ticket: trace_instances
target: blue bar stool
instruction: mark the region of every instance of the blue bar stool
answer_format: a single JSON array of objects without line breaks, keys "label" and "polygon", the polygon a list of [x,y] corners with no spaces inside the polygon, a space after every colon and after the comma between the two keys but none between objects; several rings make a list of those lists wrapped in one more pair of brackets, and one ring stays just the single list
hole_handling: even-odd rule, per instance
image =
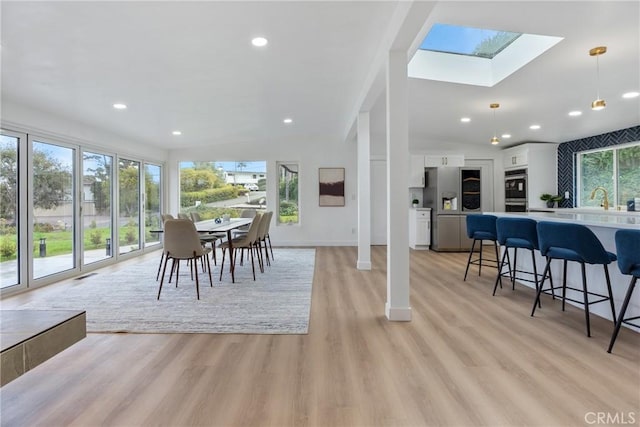
[{"label": "blue bar stool", "polygon": [[[497,235],[497,240],[500,246],[504,247],[504,252],[500,263],[496,280],[493,291],[494,297],[498,286],[498,283],[502,289],[502,277],[508,276],[512,284],[512,289],[515,289],[515,280],[530,282],[535,284],[536,291],[538,291],[539,283],[538,279],[539,275],[537,269],[535,257],[535,250],[539,250],[537,227],[537,221],[527,218],[516,218],[502,217],[497,219],[496,223]],[[533,272],[521,270],[516,270],[518,249],[525,249],[530,251],[533,265]],[[513,267],[512,269],[508,250],[513,247]],[[506,259],[508,267],[508,272],[503,272]],[[552,290],[554,284],[551,282]]]},{"label": "blue bar stool", "polygon": [[632,320],[640,319],[640,316],[630,317],[625,319],[624,317],[637,280],[640,276],[640,230],[618,230],[615,235],[616,248],[618,259],[618,266],[621,273],[632,276],[620,313],[615,326],[607,352],[611,353],[622,323],[627,323],[640,328],[638,324],[631,323]]},{"label": "blue bar stool", "polygon": [[[467,236],[473,240],[472,247],[470,251],[464,277],[465,282],[470,264],[479,265],[479,275],[481,275],[481,269],[483,265],[490,266],[494,268],[498,268],[499,257],[497,245],[497,238],[496,223],[497,217],[493,215],[477,214],[471,214],[466,216]],[[485,260],[483,264],[482,243],[483,240],[488,240],[493,242],[496,254],[496,260]],[[480,240],[479,258],[472,260],[472,257],[476,244]]]},{"label": "blue bar stool", "polygon": [[[550,274],[550,264],[553,259],[564,260],[563,281],[562,287],[558,287],[554,289],[562,289],[562,310],[565,311],[565,301],[567,300],[584,305],[587,336],[591,337],[590,332],[589,305],[609,300],[612,313],[612,319],[616,319],[615,311],[608,268],[608,264],[616,260],[616,255],[605,250],[598,238],[589,228],[578,224],[541,221],[537,225],[538,236],[541,254],[546,257],[547,261],[543,275],[536,297],[531,314],[532,317],[540,300],[540,296],[542,292],[546,293],[553,292],[554,288],[553,283],[550,290],[543,290],[546,276]],[[600,264],[604,266],[608,296],[595,293],[588,291],[585,270],[585,264]],[[581,263],[582,280],[583,290],[566,286],[567,267],[568,260]],[[583,301],[574,300],[566,297],[566,288],[583,293]],[[589,301],[589,294],[598,297],[596,301]]]}]

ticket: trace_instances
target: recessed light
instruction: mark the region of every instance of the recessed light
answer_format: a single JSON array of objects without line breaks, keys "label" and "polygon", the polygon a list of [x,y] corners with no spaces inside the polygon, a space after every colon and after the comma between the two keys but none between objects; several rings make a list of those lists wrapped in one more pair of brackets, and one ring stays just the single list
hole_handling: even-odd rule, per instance
[{"label": "recessed light", "polygon": [[290,124],[294,121],[290,118],[285,118],[283,121],[283,123],[288,124]]},{"label": "recessed light", "polygon": [[502,134],[501,137],[505,139],[507,139],[511,138],[512,135],[510,134]]},{"label": "recessed light", "polygon": [[266,38],[262,37],[257,37],[252,39],[252,44],[257,47],[262,47],[266,45],[267,45],[268,41]]},{"label": "recessed light", "polygon": [[122,103],[114,103],[113,106],[114,109],[122,110],[127,109],[127,105]]},{"label": "recessed light", "polygon": [[178,130],[176,130],[172,132],[172,134],[177,136],[182,135],[182,132]]},{"label": "recessed light", "polygon": [[633,92],[628,92],[622,95],[623,98],[628,99],[635,98],[639,96],[640,96],[640,92],[632,91]]},{"label": "recessed light", "polygon": [[536,124],[532,125],[529,128],[532,130],[537,130],[541,128],[541,126]]},{"label": "recessed light", "polygon": [[460,120],[461,122],[466,123],[470,122],[472,120],[468,117],[462,117]]},{"label": "recessed light", "polygon": [[570,116],[575,117],[582,115],[582,111],[574,110],[576,111],[571,111],[567,114]]}]

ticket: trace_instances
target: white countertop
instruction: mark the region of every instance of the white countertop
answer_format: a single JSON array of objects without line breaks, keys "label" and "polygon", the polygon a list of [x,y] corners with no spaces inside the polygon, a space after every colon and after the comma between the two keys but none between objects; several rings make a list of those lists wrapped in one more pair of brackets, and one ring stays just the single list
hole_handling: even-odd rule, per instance
[{"label": "white countertop", "polygon": [[620,211],[613,209],[605,210],[602,208],[531,208],[530,211],[535,212],[545,212],[562,213],[566,214],[568,213],[591,214],[602,214],[606,215],[627,216],[635,216],[640,217],[640,211],[632,211],[620,210]]},{"label": "white countertop", "polygon": [[621,212],[616,211],[616,213],[595,210],[587,213],[583,210],[569,209],[555,209],[554,212],[528,212],[524,213],[514,212],[485,212],[497,216],[527,217],[538,220],[579,223],[583,225],[619,229],[640,229],[640,212],[624,212],[628,215],[620,215]]}]

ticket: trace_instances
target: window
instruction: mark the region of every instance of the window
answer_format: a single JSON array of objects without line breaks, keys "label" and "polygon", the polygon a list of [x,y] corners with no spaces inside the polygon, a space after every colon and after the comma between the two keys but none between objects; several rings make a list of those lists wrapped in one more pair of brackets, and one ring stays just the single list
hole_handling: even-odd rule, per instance
[{"label": "window", "polygon": [[144,167],[145,185],[144,203],[145,227],[145,246],[155,245],[160,243],[160,237],[159,233],[152,233],[151,231],[161,229],[161,208],[162,202],[161,181],[161,167],[150,163],[145,163]]},{"label": "window", "polygon": [[119,180],[119,204],[118,227],[119,253],[122,254],[132,252],[140,249],[140,162],[121,158],[120,157],[118,174]]},{"label": "window", "polygon": [[605,190],[611,207],[620,206],[624,209],[628,200],[640,197],[640,143],[636,142],[610,148],[581,152],[577,154],[578,207],[600,207],[603,201],[603,190],[596,191],[597,187]]},{"label": "window", "polygon": [[[33,220],[33,232],[34,250],[32,260],[34,278],[39,278],[72,269],[76,268],[75,257],[77,248],[75,244],[76,226],[74,180],[75,182],[75,149],[57,144],[33,140],[33,153],[31,166]],[[49,262],[55,256],[56,262]]]},{"label": "window", "polygon": [[18,135],[3,131],[0,137],[0,252],[0,288],[15,286],[20,283],[20,255],[18,234],[19,226],[18,222],[20,218],[18,214],[19,202],[18,156],[20,140]]},{"label": "window", "polygon": [[83,151],[83,161],[82,193],[83,195],[81,217],[83,234],[84,262],[86,264],[113,257],[112,246],[113,241],[112,224],[112,177],[113,157],[106,154]]},{"label": "window", "polygon": [[419,48],[426,50],[472,56],[478,56],[483,58],[492,59],[515,40],[522,35],[522,33],[467,27],[445,24],[435,23]]},{"label": "window", "polygon": [[225,214],[238,217],[244,209],[265,209],[267,200],[266,189],[266,178],[257,179],[259,175],[266,176],[266,161],[214,161],[206,162],[184,161],[179,163],[180,177],[180,213],[185,214],[197,213],[202,220],[218,218]]},{"label": "window", "polygon": [[298,190],[298,175],[299,169],[297,163],[279,163],[277,168],[279,180],[278,185],[279,189],[277,222],[280,224],[295,224],[299,223]]}]

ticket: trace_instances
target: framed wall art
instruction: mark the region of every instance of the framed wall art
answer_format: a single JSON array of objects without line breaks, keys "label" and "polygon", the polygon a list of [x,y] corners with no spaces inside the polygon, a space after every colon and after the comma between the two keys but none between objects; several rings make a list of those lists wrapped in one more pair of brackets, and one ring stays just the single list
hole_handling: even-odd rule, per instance
[{"label": "framed wall art", "polygon": [[345,168],[319,168],[319,206],[324,207],[345,206]]}]

